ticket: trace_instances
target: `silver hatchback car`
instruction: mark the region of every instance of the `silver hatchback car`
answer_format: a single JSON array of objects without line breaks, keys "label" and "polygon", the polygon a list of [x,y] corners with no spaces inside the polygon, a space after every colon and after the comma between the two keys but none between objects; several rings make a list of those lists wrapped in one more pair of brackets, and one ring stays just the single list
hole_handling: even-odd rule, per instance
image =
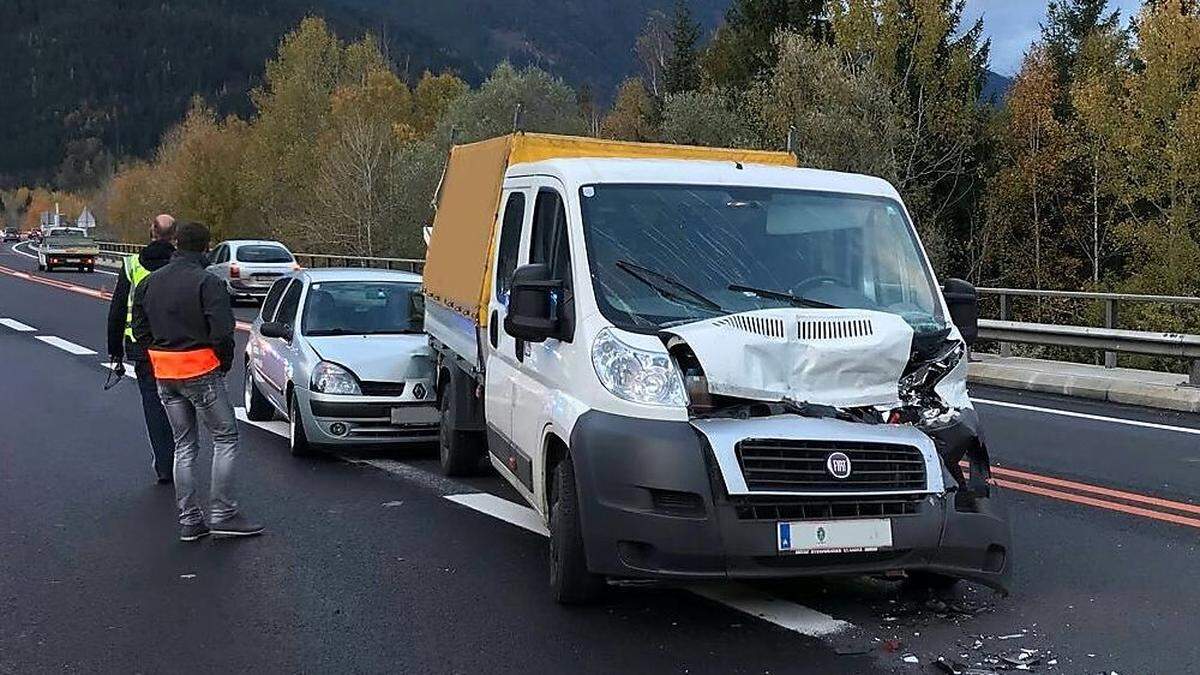
[{"label": "silver hatchback car", "polygon": [[436,407],[434,358],[423,325],[424,310],[420,275],[402,272],[358,269],[322,269],[291,272],[270,287],[258,318],[253,323],[247,345],[244,391],[246,415],[250,420],[268,420],[279,414],[289,421],[290,448],[294,454],[304,454],[316,446],[431,441],[437,439],[440,414]]},{"label": "silver hatchback car", "polygon": [[280,242],[268,240],[229,240],[220,243],[210,253],[208,270],[224,281],[232,300],[258,300],[264,298],[274,282],[281,277],[299,268],[292,253]]}]

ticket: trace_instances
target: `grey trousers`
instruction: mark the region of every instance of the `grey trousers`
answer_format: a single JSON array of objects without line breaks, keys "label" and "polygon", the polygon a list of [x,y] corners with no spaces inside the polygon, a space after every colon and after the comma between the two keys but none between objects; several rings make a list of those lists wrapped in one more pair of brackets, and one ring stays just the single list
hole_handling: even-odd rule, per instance
[{"label": "grey trousers", "polygon": [[186,380],[158,380],[158,391],[172,428],[175,445],[173,470],[175,491],[179,509],[179,521],[181,525],[197,524],[205,520],[203,509],[197,495],[194,467],[198,452],[198,422],[204,425],[212,436],[213,454],[210,496],[209,522],[221,522],[237,515],[238,507],[235,498],[234,469],[239,443],[237,423],[225,384],[224,376],[217,370],[199,377]]}]

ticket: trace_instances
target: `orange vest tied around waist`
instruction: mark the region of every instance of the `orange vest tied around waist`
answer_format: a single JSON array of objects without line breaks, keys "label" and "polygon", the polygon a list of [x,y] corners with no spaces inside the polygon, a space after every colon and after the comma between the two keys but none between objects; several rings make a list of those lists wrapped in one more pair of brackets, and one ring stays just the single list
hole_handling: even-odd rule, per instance
[{"label": "orange vest tied around waist", "polygon": [[147,353],[156,379],[169,380],[178,380],[195,378],[216,370],[220,366],[220,362],[212,348],[204,348],[185,351],[168,351],[147,349]]}]

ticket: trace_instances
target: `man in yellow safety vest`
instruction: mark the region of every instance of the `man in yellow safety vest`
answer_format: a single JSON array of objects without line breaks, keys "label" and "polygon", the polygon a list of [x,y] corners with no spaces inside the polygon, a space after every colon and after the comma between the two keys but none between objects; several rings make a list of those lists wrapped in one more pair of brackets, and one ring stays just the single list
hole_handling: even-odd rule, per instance
[{"label": "man in yellow safety vest", "polygon": [[127,357],[133,364],[141,396],[148,434],[153,452],[153,467],[159,484],[169,484],[173,482],[174,439],[171,427],[157,390],[157,384],[145,349],[134,339],[132,329],[132,299],[135,289],[154,271],[166,265],[174,252],[175,221],[172,216],[164,214],[153,219],[150,228],[151,242],[137,254],[126,257],[113,294],[107,320],[108,352],[113,364],[122,364]]}]

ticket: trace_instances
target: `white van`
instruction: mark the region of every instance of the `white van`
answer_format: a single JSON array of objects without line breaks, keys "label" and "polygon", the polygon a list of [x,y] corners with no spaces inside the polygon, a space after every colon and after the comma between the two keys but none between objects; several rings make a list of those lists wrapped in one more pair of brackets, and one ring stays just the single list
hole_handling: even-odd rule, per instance
[{"label": "white van", "polygon": [[454,149],[441,188],[425,274],[426,326],[439,359],[442,465],[449,474],[468,472],[483,455],[546,520],[551,533],[550,585],[560,602],[594,599],[608,578],[751,578],[902,571],[936,585],[967,577],[1003,589],[1010,573],[1009,526],[989,477],[987,452],[966,389],[966,338],[975,337],[975,289],[961,281],[949,281],[943,295],[896,189],[878,178],[795,168],[791,156],[518,134]]}]

